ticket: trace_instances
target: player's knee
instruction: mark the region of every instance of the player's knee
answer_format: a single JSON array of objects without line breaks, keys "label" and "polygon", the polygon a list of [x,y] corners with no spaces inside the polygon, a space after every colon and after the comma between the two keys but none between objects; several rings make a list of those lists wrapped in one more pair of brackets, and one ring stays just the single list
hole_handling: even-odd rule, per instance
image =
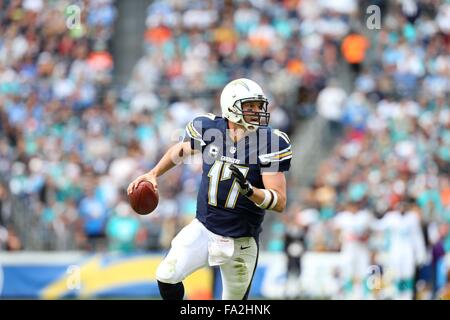
[{"label": "player's knee", "polygon": [[176,260],[169,259],[171,260],[164,259],[158,267],[156,273],[156,279],[161,282],[165,283],[174,284],[179,282],[183,280],[183,278],[181,274],[176,270]]}]

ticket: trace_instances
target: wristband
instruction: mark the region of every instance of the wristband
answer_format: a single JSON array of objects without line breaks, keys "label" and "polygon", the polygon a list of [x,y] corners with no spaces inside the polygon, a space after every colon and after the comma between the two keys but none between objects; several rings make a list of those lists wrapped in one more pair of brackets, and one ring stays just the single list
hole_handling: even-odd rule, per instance
[{"label": "wristband", "polygon": [[271,189],[268,190],[271,192],[271,193],[273,197],[272,198],[272,202],[268,204],[268,209],[271,210],[275,207],[276,207],[278,199],[278,197],[277,192]]},{"label": "wristband", "polygon": [[255,205],[262,209],[266,209],[273,201],[273,197],[272,193],[268,190],[264,189],[261,189],[265,196],[263,201],[261,202],[263,203],[257,204],[255,201]]}]

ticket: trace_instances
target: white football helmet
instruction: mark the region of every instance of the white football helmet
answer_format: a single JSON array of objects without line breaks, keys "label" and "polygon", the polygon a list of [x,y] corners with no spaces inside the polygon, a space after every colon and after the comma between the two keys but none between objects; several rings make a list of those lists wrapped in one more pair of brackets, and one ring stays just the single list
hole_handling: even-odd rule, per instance
[{"label": "white football helmet", "polygon": [[[249,79],[241,78],[240,79],[234,80],[228,83],[224,88],[221,94],[220,101],[222,113],[222,116],[232,122],[243,126],[250,131],[255,131],[260,126],[267,126],[270,118],[270,114],[267,110],[268,105],[268,101],[261,87],[255,82]],[[259,112],[243,112],[242,107],[242,103],[250,101],[259,101],[263,102],[263,111]],[[257,117],[259,121],[246,122],[245,116]]]}]

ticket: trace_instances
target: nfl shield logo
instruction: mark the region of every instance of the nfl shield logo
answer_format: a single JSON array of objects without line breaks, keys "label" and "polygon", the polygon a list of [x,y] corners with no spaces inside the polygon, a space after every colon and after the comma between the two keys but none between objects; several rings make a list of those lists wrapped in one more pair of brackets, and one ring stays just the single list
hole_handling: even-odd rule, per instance
[{"label": "nfl shield logo", "polygon": [[218,148],[217,146],[213,145],[212,144],[209,150],[209,155],[214,158],[217,158],[219,149]]}]

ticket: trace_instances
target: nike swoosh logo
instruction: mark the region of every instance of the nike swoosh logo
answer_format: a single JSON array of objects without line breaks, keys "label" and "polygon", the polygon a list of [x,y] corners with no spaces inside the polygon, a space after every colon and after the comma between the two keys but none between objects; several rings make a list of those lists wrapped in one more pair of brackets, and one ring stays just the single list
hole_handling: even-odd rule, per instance
[{"label": "nike swoosh logo", "polygon": [[241,245],[240,249],[243,250],[244,250],[251,247],[251,246],[244,247]]}]

